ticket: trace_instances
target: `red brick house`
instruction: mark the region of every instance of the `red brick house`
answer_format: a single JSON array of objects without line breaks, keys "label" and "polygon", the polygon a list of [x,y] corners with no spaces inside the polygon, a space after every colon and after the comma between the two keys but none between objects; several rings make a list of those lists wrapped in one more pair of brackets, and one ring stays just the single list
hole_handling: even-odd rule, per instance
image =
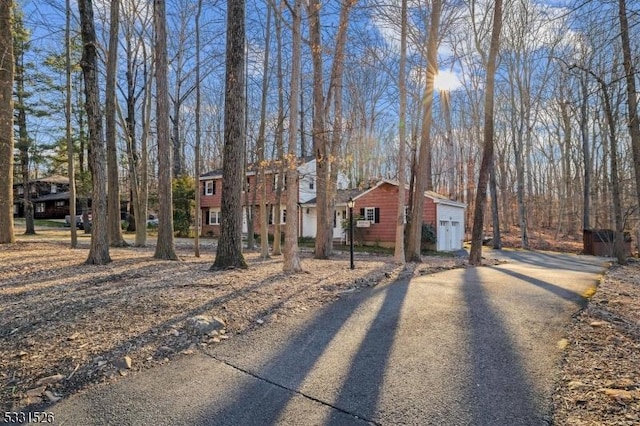
[{"label": "red brick house", "polygon": [[[365,244],[375,244],[392,247],[395,243],[398,191],[399,187],[397,183],[385,179],[370,188],[361,192],[355,196],[351,193],[338,194],[336,206],[337,211],[343,210],[346,214],[346,202],[351,195],[355,203],[353,215],[365,219],[360,222],[358,232],[362,237]],[[438,251],[449,251],[461,249],[464,237],[465,204],[451,200],[434,192],[425,192],[425,197],[422,217],[424,223],[433,225],[437,234],[437,240],[436,247]],[[405,199],[409,199],[408,189],[406,190]]]},{"label": "red brick house", "polygon": [[[220,236],[220,216],[222,201],[222,170],[216,170],[201,175],[199,179],[199,192],[201,199],[201,216],[202,220],[200,233],[204,236]],[[266,187],[266,199],[268,215],[269,233],[273,233],[275,224],[278,219],[281,225],[285,224],[287,215],[286,206],[286,181],[282,175],[283,187],[279,202],[280,210],[280,217],[276,219],[277,187],[280,178],[278,169],[270,169],[265,171]],[[249,169],[246,173],[246,183],[245,190],[242,195],[243,205],[243,233],[248,233],[247,218],[247,209],[253,217],[253,233],[259,232],[260,219],[259,214],[259,206],[262,200],[262,191],[258,190],[257,180],[258,176],[257,171]],[[315,175],[316,161],[314,157],[300,159],[298,169],[298,201],[298,206],[316,197],[316,179]],[[300,227],[299,235],[303,235],[303,209],[299,208],[298,211]],[[338,188],[344,188],[348,185],[346,178],[339,176]]]}]

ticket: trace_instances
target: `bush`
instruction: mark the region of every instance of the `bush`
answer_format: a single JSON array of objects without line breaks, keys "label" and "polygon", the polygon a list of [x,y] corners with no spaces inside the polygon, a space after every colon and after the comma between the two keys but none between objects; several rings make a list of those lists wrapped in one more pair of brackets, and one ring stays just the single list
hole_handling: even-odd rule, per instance
[{"label": "bush", "polygon": [[436,244],[437,240],[437,233],[436,229],[433,224],[425,224],[423,223],[421,231],[421,250],[431,249],[435,249],[434,245]]},{"label": "bush", "polygon": [[190,230],[193,216],[192,211],[195,204],[195,184],[194,179],[188,176],[182,176],[173,180],[172,188],[173,190],[173,213],[174,231],[178,237],[190,237]]}]

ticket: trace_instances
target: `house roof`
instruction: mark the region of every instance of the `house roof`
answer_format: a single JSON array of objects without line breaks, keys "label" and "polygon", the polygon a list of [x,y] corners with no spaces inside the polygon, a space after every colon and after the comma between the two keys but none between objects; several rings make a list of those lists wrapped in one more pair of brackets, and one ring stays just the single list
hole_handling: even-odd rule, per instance
[{"label": "house roof", "polygon": [[[218,178],[223,176],[223,169],[216,169],[200,175],[199,180],[206,180],[212,178]],[[248,165],[247,164],[246,175],[255,175],[258,168],[258,163],[253,163]],[[315,156],[306,156],[304,157],[299,157],[297,160],[299,165],[305,164],[315,160]],[[274,170],[267,168],[267,172]]]},{"label": "house roof", "polygon": [[[51,175],[51,176],[35,179],[30,180],[30,183],[46,183],[65,184],[69,184],[69,178],[65,176],[59,175]],[[19,182],[15,182],[15,185],[21,185],[24,183],[21,181],[17,181]]]},{"label": "house roof", "polygon": [[[335,198],[336,205],[346,205],[347,201],[351,198],[356,199],[361,192],[361,190],[356,188],[357,189],[349,189],[337,190]],[[313,206],[317,204],[317,196],[305,202],[300,204],[302,205],[309,206]]]},{"label": "house roof", "polygon": [[70,192],[60,192],[58,193],[53,193],[31,198],[31,201],[34,203],[44,202],[48,201],[52,201],[69,200],[70,198]]},{"label": "house roof", "polygon": [[[391,180],[384,179],[379,181],[373,186],[365,190],[357,189],[338,190],[336,193],[336,205],[346,205],[347,201],[351,198],[355,201],[359,198],[385,184],[396,186],[400,185],[396,182]],[[433,200],[437,204],[441,204],[456,207],[466,208],[466,204],[452,200],[441,194],[431,191],[425,191],[425,196]],[[306,205],[314,205],[317,203],[316,198],[314,198],[303,204]]]}]

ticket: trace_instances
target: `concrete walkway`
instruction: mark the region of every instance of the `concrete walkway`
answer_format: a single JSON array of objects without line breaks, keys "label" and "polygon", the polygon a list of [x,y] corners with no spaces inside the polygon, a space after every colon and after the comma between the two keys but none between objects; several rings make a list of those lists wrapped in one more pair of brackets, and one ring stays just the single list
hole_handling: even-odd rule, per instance
[{"label": "concrete walkway", "polygon": [[51,407],[58,424],[79,425],[357,425],[361,424],[402,425],[550,425],[551,398],[562,350],[557,347],[572,316],[586,302],[582,295],[595,285],[604,268],[602,258],[544,253],[511,251],[493,255],[508,261],[498,266],[460,269],[398,281],[346,296],[322,310],[232,338],[205,354],[195,355],[127,377],[114,385],[94,386]]}]

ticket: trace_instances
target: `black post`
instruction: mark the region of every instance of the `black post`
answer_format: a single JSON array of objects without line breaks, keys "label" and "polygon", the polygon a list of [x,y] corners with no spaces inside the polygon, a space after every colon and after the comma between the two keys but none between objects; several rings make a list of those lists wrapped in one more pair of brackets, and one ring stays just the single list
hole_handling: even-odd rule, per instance
[{"label": "black post", "polygon": [[350,269],[354,269],[355,268],[354,263],[354,256],[353,233],[353,202],[354,201],[350,200],[349,205],[349,229],[350,251]]}]

